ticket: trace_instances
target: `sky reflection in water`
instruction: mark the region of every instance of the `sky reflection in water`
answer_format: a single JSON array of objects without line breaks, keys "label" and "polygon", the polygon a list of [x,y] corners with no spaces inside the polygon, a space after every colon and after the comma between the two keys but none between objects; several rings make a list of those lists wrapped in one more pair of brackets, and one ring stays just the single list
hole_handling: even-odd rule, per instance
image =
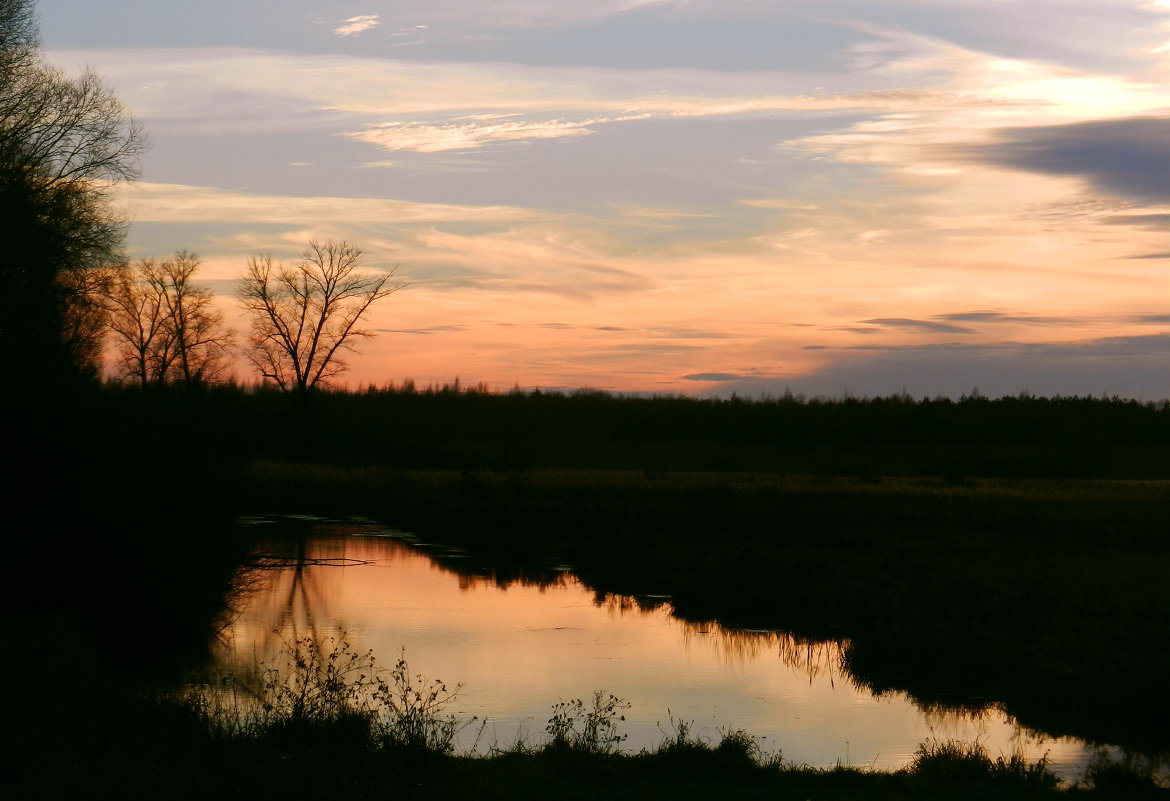
[{"label": "sky reflection in water", "polygon": [[[780,750],[788,761],[822,766],[843,763],[889,769],[904,765],[920,743],[932,737],[982,741],[993,756],[1020,748],[1032,759],[1047,752],[1058,772],[1074,776],[1087,754],[1076,741],[1043,739],[1020,732],[995,710],[976,716],[920,710],[900,694],[876,698],[841,673],[835,644],[801,643],[778,633],[728,630],[671,618],[669,606],[644,610],[627,598],[609,597],[601,603],[569,573],[547,586],[513,584],[503,589],[489,577],[460,575],[377,528],[363,525],[320,524],[302,544],[301,556],[317,564],[265,569],[226,636],[222,660],[223,669],[238,671],[279,654],[282,642],[305,636],[328,637],[344,632],[357,650],[373,649],[381,667],[391,667],[403,649],[413,672],[464,686],[450,711],[462,719],[474,715],[489,722],[479,747],[511,745],[520,736],[533,745],[542,742],[551,704],[604,691],[631,702],[623,728],[629,750],[653,746],[673,730],[670,719],[692,722],[695,735],[717,741],[721,729],[742,728],[760,738],[766,751]],[[290,540],[263,550],[295,555],[299,546]]]}]

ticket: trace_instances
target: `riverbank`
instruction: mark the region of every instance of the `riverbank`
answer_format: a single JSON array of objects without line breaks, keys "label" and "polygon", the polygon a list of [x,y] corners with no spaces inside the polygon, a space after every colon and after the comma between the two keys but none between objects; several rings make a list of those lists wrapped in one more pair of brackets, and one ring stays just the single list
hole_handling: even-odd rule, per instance
[{"label": "riverbank", "polygon": [[466,549],[472,562],[498,570],[501,579],[538,575],[558,563],[567,564],[595,591],[647,598],[668,596],[676,614],[692,621],[784,630],[800,637],[847,640],[846,668],[873,690],[902,689],[921,703],[975,708],[999,702],[1023,724],[1041,731],[1156,752],[1167,750],[1166,728],[1148,709],[1170,708],[1170,655],[1160,642],[1170,623],[1170,594],[1163,579],[1170,567],[1170,486],[1163,482],[1046,481],[903,479],[864,480],[758,474],[583,471],[471,472],[331,468],[268,463],[252,465],[239,483],[258,510],[362,513],[431,540]]},{"label": "riverbank", "polygon": [[591,702],[556,704],[541,740],[494,746],[486,756],[458,755],[451,746],[453,732],[474,722],[447,717],[445,688],[436,694],[394,673],[388,678],[361,655],[303,640],[290,672],[266,675],[263,683],[240,694],[226,677],[213,685],[154,695],[103,699],[74,715],[53,743],[21,743],[6,779],[6,798],[333,799],[487,799],[711,799],[802,799],[886,801],[924,799],[1126,799],[1170,797],[1170,791],[1158,786],[1148,765],[1097,760],[1076,783],[1061,783],[1044,762],[992,756],[976,743],[924,742],[910,766],[890,773],[843,765],[824,770],[787,762],[779,752],[764,752],[749,732],[725,730],[716,742],[698,739],[681,723],[657,747],[632,753],[619,750],[621,699],[598,697]]},{"label": "riverbank", "polygon": [[[732,778],[644,773],[622,761],[578,773],[556,761],[470,762],[444,755],[443,781],[429,781],[363,747],[329,761],[244,740],[212,739],[185,714],[140,707],[138,691],[173,672],[215,632],[248,542],[234,540],[227,519],[247,511],[362,514],[459,548],[503,582],[569,564],[596,592],[665,597],[685,617],[849,641],[847,667],[871,688],[902,688],[924,703],[976,706],[998,701],[1028,727],[1162,754],[1168,749],[1163,713],[1170,707],[1170,655],[1163,642],[1170,624],[1167,406],[1083,399],[1017,399],[725,402],[574,395],[391,391],[323,396],[306,409],[275,395],[228,388],[186,393],[103,390],[39,410],[8,452],[15,512],[13,563],[36,571],[37,591],[50,602],[22,637],[15,719],[22,735],[13,784],[27,797],[46,797],[38,788],[60,787],[79,797],[336,796],[461,795],[474,780],[509,798],[566,784],[564,793],[623,795],[629,786],[686,799],[689,787],[722,797]],[[848,774],[827,781],[818,789],[766,790],[770,797],[817,797],[841,782],[843,797],[907,797],[878,779],[854,791]],[[153,644],[111,633],[110,620],[133,618]],[[35,506],[47,486],[60,493],[55,503]],[[956,797],[956,792],[921,790],[919,797]],[[970,797],[1003,797],[985,786]],[[11,586],[14,606],[27,589]]]}]

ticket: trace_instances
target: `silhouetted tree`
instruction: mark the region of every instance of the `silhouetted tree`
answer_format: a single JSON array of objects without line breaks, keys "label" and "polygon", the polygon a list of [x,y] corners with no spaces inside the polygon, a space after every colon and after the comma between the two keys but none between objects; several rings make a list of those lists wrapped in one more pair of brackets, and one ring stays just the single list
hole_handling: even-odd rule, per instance
[{"label": "silhouetted tree", "polygon": [[171,258],[161,262],[145,259],[113,269],[105,288],[109,326],[115,336],[119,358],[118,371],[121,377],[143,384],[178,383],[195,384],[213,381],[225,371],[233,333],[223,327],[223,314],[214,307],[214,295],[209,289],[195,285],[192,280],[200,261],[194,254],[180,250]]},{"label": "silhouetted tree", "polygon": [[358,327],[362,318],[373,303],[401,288],[399,284],[389,284],[393,273],[373,274],[358,271],[363,252],[348,242],[311,241],[300,262],[292,265],[275,263],[270,255],[257,255],[250,259],[238,294],[252,321],[248,355],[262,377],[288,392],[304,393],[344,371],[347,366],[340,356],[343,351],[354,351],[353,339],[373,337],[373,333]]},{"label": "silhouetted tree", "polygon": [[135,178],[137,159],[146,142],[139,125],[126,115],[120,102],[91,70],[73,79],[41,60],[31,2],[27,0],[0,0],[0,233],[6,246],[0,259],[0,357],[6,365],[5,374],[30,381],[76,373],[79,368],[95,372],[93,361],[100,349],[92,335],[102,330],[93,320],[102,312],[92,296],[93,282],[86,273],[116,258],[125,227],[110,207],[110,194],[115,183]]},{"label": "silhouetted tree", "polygon": [[[0,76],[8,76],[12,74],[24,64],[34,59],[39,42],[35,15],[31,0],[0,0]],[[0,77],[0,81],[5,81],[7,77]]]},{"label": "silhouetted tree", "polygon": [[64,272],[58,278],[58,285],[66,301],[61,321],[60,342],[66,363],[74,366],[88,377],[96,378],[100,371],[107,329],[108,308],[104,301],[108,280],[107,269],[86,266]]}]

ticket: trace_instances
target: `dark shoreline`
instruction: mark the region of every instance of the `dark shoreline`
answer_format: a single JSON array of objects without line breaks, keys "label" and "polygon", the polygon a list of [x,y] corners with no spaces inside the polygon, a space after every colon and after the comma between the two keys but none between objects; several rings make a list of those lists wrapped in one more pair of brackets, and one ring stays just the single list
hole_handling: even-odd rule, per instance
[{"label": "dark shoreline", "polygon": [[933,480],[885,480],[880,483],[749,474],[677,474],[664,478],[605,471],[549,471],[518,474],[332,468],[268,463],[254,466],[241,477],[258,509],[318,512],[331,508],[369,516],[435,541],[467,549],[473,561],[523,577],[555,562],[567,563],[598,594],[667,595],[680,618],[739,627],[780,629],[807,638],[848,640],[847,668],[874,690],[901,689],[923,703],[965,707],[999,701],[1024,724],[1045,732],[1157,752],[1168,750],[1165,726],[1149,709],[1169,708],[1170,655],[1157,638],[1170,627],[1170,600],[1161,580],[1170,564],[1164,532],[1170,531],[1170,484],[1162,482],[985,481],[958,488]]},{"label": "dark shoreline", "polygon": [[[229,523],[235,515],[268,512],[362,515],[462,548],[505,581],[538,575],[554,561],[568,563],[599,593],[667,595],[683,617],[850,641],[849,669],[872,688],[903,688],[924,703],[975,704],[996,699],[1028,727],[1163,755],[1170,749],[1163,716],[1170,707],[1170,588],[1170,406],[1090,399],[767,401],[706,401],[464,391],[327,393],[298,405],[276,394],[230,388],[146,392],[104,387],[31,407],[6,456],[17,478],[8,487],[15,514],[13,564],[45,567],[50,609],[29,624],[26,652],[41,655],[29,689],[17,698],[29,788],[54,754],[82,771],[113,769],[141,781],[175,756],[157,752],[153,767],[134,756],[141,735],[109,722],[135,715],[141,687],[162,684],[213,632],[247,545]],[[130,612],[153,641],[128,643],[107,636],[108,621]],[[75,721],[78,667],[95,688],[91,721]],[[580,776],[567,792],[598,790],[620,797],[620,786]],[[837,797],[880,797],[879,779],[865,779]],[[163,738],[195,736],[172,723],[144,722]],[[45,486],[57,489],[62,501],[40,509],[34,504]],[[65,717],[76,730],[62,753],[59,729]],[[491,770],[541,775],[545,768],[500,766]],[[261,780],[231,757],[244,783]],[[968,797],[995,797],[987,785]]]}]

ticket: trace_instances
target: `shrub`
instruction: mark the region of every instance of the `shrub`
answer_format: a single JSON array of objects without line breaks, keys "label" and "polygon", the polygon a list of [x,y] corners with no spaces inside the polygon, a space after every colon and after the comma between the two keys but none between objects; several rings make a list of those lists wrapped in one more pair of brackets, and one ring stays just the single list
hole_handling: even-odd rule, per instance
[{"label": "shrub", "polygon": [[546,731],[550,736],[549,748],[575,750],[596,754],[612,753],[626,739],[626,735],[617,733],[617,723],[626,720],[622,711],[631,708],[629,703],[613,695],[605,696],[602,691],[596,691],[593,696],[592,708],[587,709],[582,699],[560,702],[552,706],[553,713],[546,726]]},{"label": "shrub", "polygon": [[206,687],[187,696],[186,705],[200,714],[215,731],[228,736],[272,737],[286,746],[328,745],[332,747],[407,748],[447,755],[454,751],[456,736],[477,718],[461,721],[442,712],[458,695],[460,684],[450,690],[440,679],[429,680],[420,674],[412,674],[403,653],[392,670],[379,669],[372,651],[356,652],[342,634],[340,638],[303,638],[284,644],[284,664],[270,664],[262,670],[258,689],[230,680],[227,696]]},{"label": "shrub", "polygon": [[927,783],[944,785],[997,783],[1001,784],[1024,785],[1044,789],[1054,788],[1059,782],[1059,778],[1049,770],[1046,756],[1031,764],[1018,753],[1006,758],[1002,756],[992,759],[983,744],[949,740],[943,741],[931,740],[919,745],[914,760],[907,770],[914,777]]}]

